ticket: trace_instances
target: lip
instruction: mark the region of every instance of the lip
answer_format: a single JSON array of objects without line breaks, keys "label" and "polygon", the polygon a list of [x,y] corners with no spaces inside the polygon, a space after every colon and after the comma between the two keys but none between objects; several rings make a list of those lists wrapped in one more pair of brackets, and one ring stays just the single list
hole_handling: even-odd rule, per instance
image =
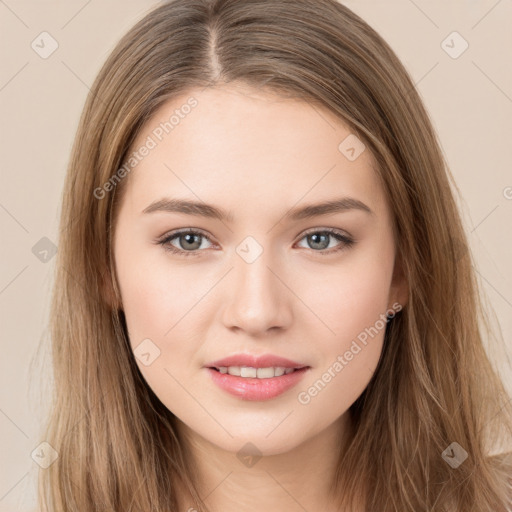
[{"label": "lip", "polygon": [[215,368],[233,366],[247,366],[255,368],[281,367],[299,369],[307,367],[309,365],[304,364],[271,354],[265,354],[258,356],[240,353],[205,364],[204,367],[209,368]]},{"label": "lip", "polygon": [[295,386],[304,377],[306,373],[310,371],[310,367],[305,367],[281,376],[264,379],[240,377],[221,373],[217,370],[212,368],[206,368],[213,382],[223,390],[243,400],[258,401],[265,401],[276,397]]}]

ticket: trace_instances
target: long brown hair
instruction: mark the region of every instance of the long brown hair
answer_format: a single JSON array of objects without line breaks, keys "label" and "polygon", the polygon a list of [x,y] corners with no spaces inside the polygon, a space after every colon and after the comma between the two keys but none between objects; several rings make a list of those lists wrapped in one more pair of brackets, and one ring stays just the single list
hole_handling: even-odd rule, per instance
[{"label": "long brown hair", "polygon": [[[354,437],[341,456],[332,485],[342,509],[364,493],[368,511],[453,511],[504,512],[512,506],[511,463],[495,452],[512,439],[512,406],[499,374],[488,358],[484,343],[493,336],[482,304],[464,229],[453,195],[456,186],[445,161],[432,124],[409,75],[387,43],[355,13],[334,0],[173,0],[155,7],[122,38],[104,64],[87,98],[70,158],[63,195],[57,261],[50,320],[54,381],[52,408],[43,437],[60,456],[49,468],[40,470],[39,500],[44,511],[176,511],[178,484],[194,497],[196,510],[208,511],[196,488],[196,472],[176,431],[174,415],[159,401],[140,374],[129,346],[111,252],[117,207],[129,175],[109,187],[104,185],[118,175],[142,126],[163,103],[188,91],[235,81],[321,106],[336,114],[360,138],[375,157],[392,212],[399,260],[408,284],[409,302],[387,325],[382,356],[371,382],[350,409],[355,425]],[[468,458],[456,466],[448,461],[465,452]]]}]

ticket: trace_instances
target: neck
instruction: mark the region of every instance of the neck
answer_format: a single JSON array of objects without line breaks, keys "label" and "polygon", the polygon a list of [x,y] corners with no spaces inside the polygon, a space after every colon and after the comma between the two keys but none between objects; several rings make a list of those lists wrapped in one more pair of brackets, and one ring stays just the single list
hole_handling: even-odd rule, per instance
[{"label": "neck", "polygon": [[[185,450],[192,459],[198,479],[196,486],[201,497],[211,512],[231,512],[243,510],[265,510],[269,512],[287,510],[291,512],[309,510],[322,510],[332,512],[339,510],[331,493],[331,487],[340,458],[353,433],[351,420],[348,412],[335,422],[319,433],[293,449],[282,453],[262,456],[249,454],[245,456],[225,450],[211,443],[191,430],[178,419],[176,425],[179,437],[183,442]],[[180,509],[186,511],[195,509],[195,504],[187,492],[179,495]],[[245,446],[245,442],[241,441],[241,447]]]}]

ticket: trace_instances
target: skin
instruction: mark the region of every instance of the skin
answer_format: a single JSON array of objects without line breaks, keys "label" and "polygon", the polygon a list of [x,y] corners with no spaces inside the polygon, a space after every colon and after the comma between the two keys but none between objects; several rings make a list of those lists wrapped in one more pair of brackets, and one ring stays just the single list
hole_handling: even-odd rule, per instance
[{"label": "skin", "polygon": [[[257,510],[336,510],[328,489],[336,466],[338,447],[353,434],[348,409],[366,388],[381,356],[384,329],[380,329],[356,356],[307,404],[300,403],[297,397],[319,379],[365,328],[369,328],[396,303],[406,305],[406,287],[395,258],[391,213],[368,148],[354,161],[349,161],[337,147],[351,132],[343,122],[327,110],[303,101],[287,99],[241,85],[230,85],[202,90],[195,90],[167,102],[141,130],[131,150],[139,148],[155,128],[193,95],[199,103],[130,173],[115,229],[114,246],[115,266],[132,349],[148,337],[161,353],[148,367],[136,359],[144,378],[163,404],[176,415],[178,428],[198,466],[202,494],[212,511]],[[276,354],[310,366],[309,374],[295,387],[268,401],[250,401],[232,396],[213,384],[204,363],[239,352]],[[170,212],[141,213],[148,205],[164,197],[183,198],[213,204],[231,212],[233,222]],[[357,209],[291,222],[282,219],[290,208],[346,196],[362,200],[375,215]],[[176,236],[169,245],[198,255],[187,257],[170,253],[156,242],[172,231],[184,228],[202,229],[206,236],[188,241]],[[355,238],[356,244],[329,255],[321,255],[345,244],[333,237],[316,241],[304,235],[321,232],[328,227]],[[255,239],[264,252],[250,264],[235,251],[248,235]],[[257,447],[262,456],[252,467],[243,464],[236,455],[248,441]],[[187,510],[194,505],[186,495],[180,495],[181,509]]]}]

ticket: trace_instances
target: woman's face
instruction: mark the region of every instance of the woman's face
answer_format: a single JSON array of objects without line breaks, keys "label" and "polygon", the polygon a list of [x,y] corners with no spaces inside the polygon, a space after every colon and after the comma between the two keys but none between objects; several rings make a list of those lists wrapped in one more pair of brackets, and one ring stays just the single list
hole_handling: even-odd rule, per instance
[{"label": "woman's face", "polygon": [[[129,153],[137,152],[137,163],[129,173],[115,231],[114,249],[116,270],[130,340],[140,372],[159,399],[177,416],[189,431],[226,450],[237,451],[249,441],[264,455],[286,452],[348,416],[344,414],[364,390],[376,368],[381,353],[385,329],[385,314],[398,311],[404,304],[404,286],[394,274],[395,254],[391,217],[381,183],[372,167],[372,155],[337,117],[316,105],[233,86],[193,91],[163,105],[140,133]],[[272,361],[272,356],[290,360],[303,369],[280,375],[283,361]],[[234,355],[234,359],[219,371],[209,368],[214,362]],[[345,199],[344,208],[311,207]],[[240,355],[271,357],[266,361],[239,360]],[[252,366],[278,370],[237,370],[236,366]],[[195,204],[177,207],[181,201]]]}]

